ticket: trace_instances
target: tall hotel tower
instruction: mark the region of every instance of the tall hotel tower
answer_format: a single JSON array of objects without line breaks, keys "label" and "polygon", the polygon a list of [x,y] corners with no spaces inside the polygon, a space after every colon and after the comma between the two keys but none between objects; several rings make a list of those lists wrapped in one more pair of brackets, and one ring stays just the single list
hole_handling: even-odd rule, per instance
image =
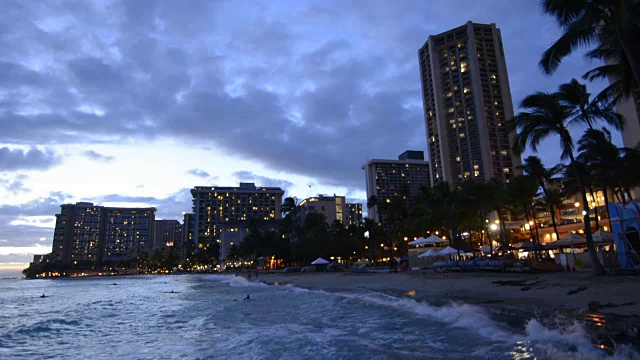
[{"label": "tall hotel tower", "polygon": [[515,134],[508,131],[507,122],[514,115],[500,30],[493,24],[488,25],[469,22],[462,26],[438,35],[431,35],[419,52],[419,60],[431,175],[433,186],[444,181],[451,185],[471,178],[480,181],[496,178],[508,181],[521,171],[518,167],[521,163],[520,157],[511,152]]}]

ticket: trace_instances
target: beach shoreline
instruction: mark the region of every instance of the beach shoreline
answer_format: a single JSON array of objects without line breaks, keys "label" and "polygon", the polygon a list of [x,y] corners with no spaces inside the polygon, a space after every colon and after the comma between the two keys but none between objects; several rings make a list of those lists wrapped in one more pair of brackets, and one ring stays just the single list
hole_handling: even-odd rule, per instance
[{"label": "beach shoreline", "polygon": [[577,321],[583,326],[596,345],[611,351],[615,344],[628,344],[640,350],[640,304],[634,300],[639,293],[640,276],[595,276],[587,272],[534,274],[512,273],[435,273],[431,271],[414,271],[406,273],[263,273],[256,281],[278,286],[289,285],[307,289],[331,292],[378,292],[401,298],[409,298],[435,306],[445,306],[455,304],[467,304],[481,307],[494,316],[523,331],[529,322],[534,319],[549,326],[567,326]]},{"label": "beach shoreline", "polygon": [[353,290],[359,291],[366,290],[399,294],[426,301],[449,300],[481,305],[498,304],[502,305],[532,307],[544,309],[564,309],[576,311],[588,311],[614,315],[640,317],[640,303],[635,301],[635,296],[640,294],[640,276],[595,276],[586,272],[537,274],[468,272],[446,273],[435,273],[431,271],[413,271],[405,273],[263,273],[257,280],[270,284],[291,285],[308,289],[332,291]]}]

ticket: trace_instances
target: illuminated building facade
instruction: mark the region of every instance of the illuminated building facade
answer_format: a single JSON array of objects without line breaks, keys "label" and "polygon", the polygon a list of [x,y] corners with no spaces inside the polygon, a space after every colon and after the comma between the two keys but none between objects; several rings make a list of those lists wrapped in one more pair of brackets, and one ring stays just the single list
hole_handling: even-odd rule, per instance
[{"label": "illuminated building facade", "polygon": [[59,261],[63,264],[81,267],[98,264],[105,260],[126,260],[135,257],[138,250],[148,251],[153,238],[155,215],[155,208],[113,208],[93,205],[93,203],[81,202],[74,204],[62,204],[60,214],[56,214],[56,223],[54,231],[53,246],[51,257],[52,261]]},{"label": "illuminated building facade", "polygon": [[312,197],[302,200],[298,206],[298,217],[299,215],[303,222],[307,214],[312,213],[319,213],[324,215],[328,224],[331,224],[337,220],[347,227],[346,220],[346,200],[344,196],[328,196],[320,195],[316,197]]},{"label": "illuminated building facade", "polygon": [[[366,177],[366,183],[367,199],[375,196],[378,202],[383,202],[395,198],[399,198],[408,201],[419,194],[422,187],[431,187],[431,180],[429,162],[424,160],[424,153],[421,151],[407,151],[399,156],[398,160],[386,160],[376,159],[368,161],[363,167]],[[381,221],[376,207],[368,208],[368,217],[377,222]]]},{"label": "illuminated building facade", "polygon": [[500,30],[493,24],[488,25],[469,22],[464,25],[441,34],[430,36],[419,52],[419,61],[430,166],[433,185],[443,182],[454,184],[469,178],[479,181],[497,178],[507,182],[520,172],[521,158],[511,151],[516,133],[508,131],[507,122],[514,114]]},{"label": "illuminated building facade", "polygon": [[363,211],[361,203],[346,203],[346,219],[345,226],[358,225],[363,222]]},{"label": "illuminated building facade", "polygon": [[103,207],[99,206],[95,206],[91,203],[83,202],[79,202],[75,204],[67,204],[61,205],[61,210],[60,214],[56,214],[56,222],[54,232],[52,252],[51,257],[53,261],[60,261],[66,265],[78,265],[82,266],[95,263],[99,260],[99,241],[101,237],[102,223],[102,215]]},{"label": "illuminated building facade", "polygon": [[103,260],[117,261],[122,260],[127,260],[135,258],[140,251],[151,251],[154,237],[156,208],[116,208],[104,207],[105,229]]},{"label": "illuminated building facade", "polygon": [[193,241],[196,247],[201,248],[209,244],[221,243],[221,226],[228,222],[241,221],[247,221],[251,219],[264,220],[281,219],[281,207],[284,191],[278,187],[256,187],[254,183],[240,183],[239,187],[213,187],[197,186],[190,191],[193,197]]}]

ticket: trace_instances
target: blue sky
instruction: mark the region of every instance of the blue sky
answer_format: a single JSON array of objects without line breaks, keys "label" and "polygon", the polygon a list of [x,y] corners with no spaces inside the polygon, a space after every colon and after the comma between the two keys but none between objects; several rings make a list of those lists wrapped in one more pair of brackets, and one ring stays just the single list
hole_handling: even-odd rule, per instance
[{"label": "blue sky", "polygon": [[[497,24],[502,33],[514,106],[530,92],[555,90],[559,84],[580,76],[593,65],[578,55],[568,58],[553,77],[544,75],[536,68],[540,55],[560,34],[554,20],[544,15],[538,1],[296,1],[19,1],[3,0],[0,21],[0,173],[0,267],[21,267],[33,254],[50,252],[54,216],[63,202],[91,201],[104,205],[157,206],[159,218],[177,218],[190,209],[189,188],[198,185],[234,186],[241,181],[251,181],[263,186],[282,186],[288,195],[302,198],[318,193],[342,195],[365,202],[365,180],[361,166],[371,158],[394,158],[406,149],[427,150],[420,88],[417,51],[430,36],[471,21]],[[540,155],[548,166],[559,162],[557,140],[544,143]],[[603,84],[592,84],[590,91],[595,94]]]}]

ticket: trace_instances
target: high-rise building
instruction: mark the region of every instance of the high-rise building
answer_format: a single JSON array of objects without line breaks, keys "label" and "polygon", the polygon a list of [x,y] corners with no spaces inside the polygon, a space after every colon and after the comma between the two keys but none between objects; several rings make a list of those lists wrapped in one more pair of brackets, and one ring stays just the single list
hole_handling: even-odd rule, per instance
[{"label": "high-rise building", "polygon": [[194,217],[193,213],[189,213],[183,212],[183,222],[181,228],[181,234],[180,255],[181,259],[186,260],[186,255],[194,251],[195,250],[194,235],[195,224]]},{"label": "high-rise building", "polygon": [[[382,202],[397,198],[408,201],[419,194],[422,187],[431,187],[431,180],[429,162],[424,160],[424,153],[421,151],[407,151],[400,155],[398,160],[386,160],[376,159],[368,161],[363,167],[366,177],[366,183],[367,199],[375,196],[378,202]],[[379,222],[380,220],[376,206],[368,209],[368,217],[373,220]]]},{"label": "high-rise building", "polygon": [[361,203],[346,203],[346,217],[345,226],[358,225],[363,222],[363,211]]},{"label": "high-rise building", "polygon": [[149,252],[152,248],[152,244],[154,237],[156,208],[119,208],[105,207],[103,213],[105,223],[103,260],[107,261],[117,261],[133,259],[141,252]]},{"label": "high-rise building", "polygon": [[254,183],[240,183],[240,187],[215,187],[197,186],[190,191],[193,197],[193,214],[194,220],[193,241],[196,247],[200,248],[209,244],[221,243],[221,225],[229,222],[240,221],[246,221],[251,219],[266,220],[280,219],[282,199],[284,192],[280,187],[256,187]]},{"label": "high-rise building", "polygon": [[340,222],[345,226],[347,226],[346,221],[346,200],[344,196],[328,196],[321,195],[309,198],[302,200],[298,206],[298,215],[303,222],[308,213],[319,213],[325,215],[327,224],[331,224],[336,221]]},{"label": "high-rise building", "polygon": [[634,102],[633,99],[625,98],[616,103],[616,111],[623,116],[625,123],[624,129],[621,132],[624,147],[634,148],[640,144],[640,102]]},{"label": "high-rise building", "polygon": [[63,265],[82,266],[88,266],[100,263],[105,260],[127,260],[135,257],[139,251],[148,251],[153,238],[155,215],[156,208],[116,208],[97,206],[92,203],[81,202],[74,204],[67,204],[61,205],[61,213],[56,215],[56,221],[51,258],[54,261],[60,261]]},{"label": "high-rise building", "polygon": [[469,22],[462,26],[437,35],[431,35],[419,52],[419,61],[428,147],[432,181],[434,185],[443,182],[454,184],[469,178],[482,181],[494,178],[508,181],[520,172],[521,158],[511,151],[516,133],[508,131],[507,122],[514,114],[500,30],[493,24],[480,24]]},{"label": "high-rise building", "polygon": [[162,249],[166,247],[172,247],[179,244],[182,239],[180,238],[181,232],[181,224],[176,220],[161,220],[157,219],[155,222],[155,226],[153,246],[153,250],[158,250]]},{"label": "high-rise building", "polygon": [[[624,98],[616,104],[616,111],[623,116],[625,122],[624,124],[624,128],[621,132],[624,147],[631,148],[635,148],[640,145],[640,101],[634,102],[634,100],[630,98]],[[631,195],[633,199],[640,199],[640,187],[636,186],[631,189]]]},{"label": "high-rise building", "polygon": [[51,257],[53,261],[59,261],[66,265],[70,265],[83,266],[93,264],[100,260],[99,243],[103,233],[103,223],[102,219],[103,207],[99,206],[95,206],[91,203],[83,202],[79,202],[75,204],[62,204],[60,214],[56,214],[56,221],[53,240],[52,254]]}]

